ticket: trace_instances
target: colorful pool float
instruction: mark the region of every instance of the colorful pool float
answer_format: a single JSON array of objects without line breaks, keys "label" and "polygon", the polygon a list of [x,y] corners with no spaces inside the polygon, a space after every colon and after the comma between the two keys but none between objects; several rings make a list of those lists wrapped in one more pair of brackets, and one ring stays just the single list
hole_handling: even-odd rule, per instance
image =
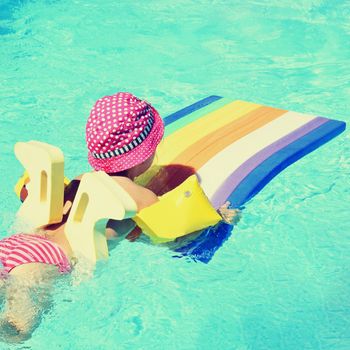
[{"label": "colorful pool float", "polygon": [[[218,207],[228,199],[234,208],[241,206],[255,195],[270,181],[285,168],[330,140],[346,129],[344,122],[313,115],[303,114],[243,101],[235,101],[217,96],[210,96],[163,119],[166,125],[164,142],[160,146],[158,154],[158,164],[181,164],[195,168],[200,178],[202,188],[210,200],[214,207]],[[222,233],[209,229],[191,243],[178,249],[181,254],[188,255],[203,261],[209,261],[217,249],[232,231],[225,226]]]},{"label": "colorful pool float", "polygon": [[[233,101],[216,96],[211,96],[165,118],[165,139],[159,147],[157,154],[157,163],[138,181],[145,185],[161,174],[162,169],[188,168],[196,172],[200,179],[201,187],[212,205],[217,208],[227,200],[231,202],[233,207],[239,207],[261,190],[269,181],[286,167],[339,134],[345,129],[345,123],[321,117],[293,112],[242,101]],[[49,205],[49,196],[63,192],[63,157],[58,149],[54,157],[59,158],[61,184],[58,191],[46,190],[47,184],[52,184],[54,179],[51,175],[42,184],[42,173],[51,174],[53,166],[46,165],[47,171],[43,172],[38,168],[38,157],[29,157],[28,152],[48,150],[52,152],[53,146],[32,142],[25,144],[18,144],[17,148],[24,147],[22,152],[18,152],[17,157],[30,168],[33,174],[37,173],[36,179],[39,196],[33,196],[34,202],[45,192],[45,201],[39,201],[36,206],[45,205],[45,209],[35,222],[44,223],[51,214],[53,206]],[[181,255],[186,255],[207,263],[231,232],[231,227],[224,225],[218,227],[207,229],[189,243],[179,240],[176,250]],[[161,225],[170,213],[169,204],[164,196],[157,207],[155,212],[151,210],[139,218],[141,223],[149,230],[154,241],[163,242],[176,239],[176,235],[171,234],[169,226]],[[91,231],[91,240],[87,255],[95,260],[100,256],[108,256],[106,242],[94,246],[93,224],[90,229],[85,229],[81,232]],[[79,191],[77,203],[73,205],[72,212],[85,211],[86,204],[80,204],[86,196],[98,196],[90,191],[88,185],[84,191]],[[166,186],[179,182],[179,171],[170,171],[158,184]],[[108,188],[115,185],[106,183],[111,179],[103,178],[97,174],[90,180]],[[32,217],[29,205],[31,201],[26,200],[20,211],[28,217]],[[116,217],[121,218],[134,211],[129,208],[124,213],[122,205]],[[185,195],[180,186],[180,197],[174,191],[176,201],[185,199]],[[200,225],[200,215],[190,227],[202,228],[206,226]],[[195,203],[205,203],[207,199],[200,195]],[[83,238],[74,234],[77,248]],[[117,193],[111,200],[121,205]],[[183,237],[188,232],[185,227],[180,230]],[[68,221],[67,227],[73,227],[74,219]],[[153,222],[155,218],[161,218],[158,224]],[[217,222],[217,218],[213,217],[211,222]],[[119,188],[119,195],[123,194],[123,190]],[[36,160],[29,163],[28,158]],[[77,222],[82,227],[80,218]],[[75,227],[71,232],[78,232]]]}]

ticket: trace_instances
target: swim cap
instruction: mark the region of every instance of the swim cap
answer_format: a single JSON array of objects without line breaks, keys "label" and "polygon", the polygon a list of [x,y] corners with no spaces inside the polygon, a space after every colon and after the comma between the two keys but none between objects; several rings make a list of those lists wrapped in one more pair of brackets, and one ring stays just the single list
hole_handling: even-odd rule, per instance
[{"label": "swim cap", "polygon": [[124,92],[120,92],[110,96],[106,96],[98,100],[93,107],[90,113],[86,126],[86,139],[88,150],[88,160],[91,166],[96,170],[102,170],[108,173],[118,172],[129,169],[145,161],[154,153],[164,134],[164,124],[156,109],[151,106],[148,102],[139,99],[130,93]]}]

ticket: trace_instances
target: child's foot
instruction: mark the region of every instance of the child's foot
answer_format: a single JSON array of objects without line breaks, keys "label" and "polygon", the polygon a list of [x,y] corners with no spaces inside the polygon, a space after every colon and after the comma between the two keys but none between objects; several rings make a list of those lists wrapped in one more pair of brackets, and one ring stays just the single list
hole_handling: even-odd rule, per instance
[{"label": "child's foot", "polygon": [[19,343],[26,340],[30,338],[31,334],[28,330],[26,330],[18,325],[14,323],[6,318],[2,318],[4,319],[0,319],[0,341],[3,341],[9,343]]}]

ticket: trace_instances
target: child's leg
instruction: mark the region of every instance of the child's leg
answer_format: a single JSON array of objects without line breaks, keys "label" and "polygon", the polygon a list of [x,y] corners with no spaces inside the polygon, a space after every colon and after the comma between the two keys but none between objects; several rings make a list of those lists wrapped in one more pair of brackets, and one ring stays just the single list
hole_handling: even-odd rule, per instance
[{"label": "child's leg", "polygon": [[16,330],[19,334],[29,334],[38,322],[42,313],[50,304],[50,292],[52,288],[54,279],[59,274],[56,266],[39,263],[32,263],[19,266],[12,270],[8,279],[8,284],[6,288],[6,296],[3,315],[3,319]]},{"label": "child's leg", "polygon": [[5,276],[1,276],[1,273],[0,276],[0,310],[2,309],[2,305],[4,301],[5,297],[6,285],[6,278]]}]

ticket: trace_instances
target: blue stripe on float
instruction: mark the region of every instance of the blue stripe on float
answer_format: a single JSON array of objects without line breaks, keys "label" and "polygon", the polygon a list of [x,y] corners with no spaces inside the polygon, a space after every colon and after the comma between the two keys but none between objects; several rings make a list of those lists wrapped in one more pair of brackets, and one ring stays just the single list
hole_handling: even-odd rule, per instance
[{"label": "blue stripe on float", "polygon": [[[273,155],[252,171],[227,198],[231,203],[232,207],[238,207],[242,205],[256,194],[270,181],[284,169],[304,156],[327,142],[345,130],[345,122],[329,120],[329,121],[286,147]],[[232,227],[222,223],[215,227],[209,228],[191,242],[179,247],[174,251],[180,254],[174,257],[188,256],[195,260],[205,263],[209,263],[215,253],[229,237],[232,231]]]},{"label": "blue stripe on float", "polygon": [[177,120],[178,120],[193,112],[206,106],[222,98],[222,97],[214,95],[212,95],[197,102],[178,111],[164,118],[163,119],[165,126],[166,126]]},{"label": "blue stripe on float", "polygon": [[259,192],[269,182],[284,169],[304,156],[327,142],[345,130],[345,122],[330,120],[319,127],[271,156],[252,171],[236,188],[228,197],[228,199],[231,203],[232,207],[239,207]]},{"label": "blue stripe on float", "polygon": [[233,227],[223,222],[221,222],[214,227],[210,227],[206,229],[196,238],[193,241],[186,244],[181,244],[181,238],[176,240],[179,242],[180,247],[174,249],[174,252],[179,253],[173,257],[179,258],[187,256],[196,261],[199,261],[205,263],[209,263],[215,253],[231,235]]}]

